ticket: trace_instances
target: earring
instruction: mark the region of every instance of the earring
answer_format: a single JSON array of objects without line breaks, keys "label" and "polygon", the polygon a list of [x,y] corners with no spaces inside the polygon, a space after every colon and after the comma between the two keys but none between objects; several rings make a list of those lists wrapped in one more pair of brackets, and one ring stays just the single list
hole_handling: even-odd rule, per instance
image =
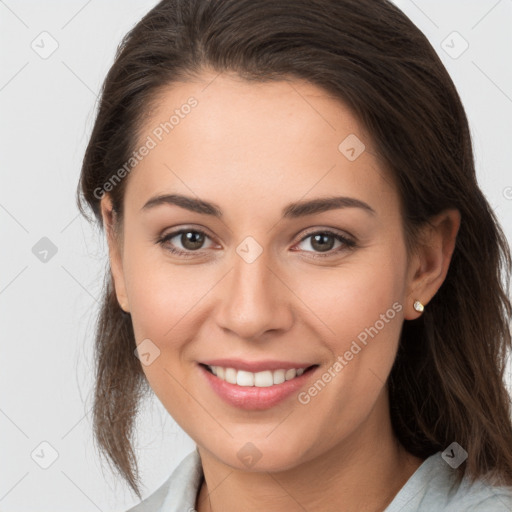
[{"label": "earring", "polygon": [[416,300],[413,305],[414,309],[418,312],[420,312],[420,313],[424,311],[424,305],[418,300]]}]

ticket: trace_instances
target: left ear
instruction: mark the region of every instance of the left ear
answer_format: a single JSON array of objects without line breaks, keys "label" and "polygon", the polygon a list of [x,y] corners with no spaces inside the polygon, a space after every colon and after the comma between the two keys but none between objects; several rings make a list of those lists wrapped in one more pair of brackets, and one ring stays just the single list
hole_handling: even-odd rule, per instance
[{"label": "left ear", "polygon": [[461,218],[460,212],[454,208],[444,211],[430,219],[428,223],[422,228],[418,239],[418,243],[410,260],[407,277],[407,297],[404,309],[404,318],[409,320],[417,318],[422,314],[413,308],[414,301],[419,300],[425,307],[441,286],[446,277],[455,245],[457,234],[460,226]]}]

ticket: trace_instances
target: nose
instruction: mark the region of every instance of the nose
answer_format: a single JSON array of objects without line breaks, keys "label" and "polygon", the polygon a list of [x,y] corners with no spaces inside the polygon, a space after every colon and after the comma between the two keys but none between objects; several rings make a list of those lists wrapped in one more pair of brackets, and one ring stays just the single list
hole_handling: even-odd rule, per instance
[{"label": "nose", "polygon": [[235,334],[241,338],[252,341],[263,340],[268,333],[284,332],[290,328],[293,322],[292,301],[293,294],[287,287],[278,272],[270,268],[265,252],[250,264],[236,254],[234,258],[234,267],[225,280],[224,286],[218,291],[219,304],[216,315],[217,325],[224,330]]}]

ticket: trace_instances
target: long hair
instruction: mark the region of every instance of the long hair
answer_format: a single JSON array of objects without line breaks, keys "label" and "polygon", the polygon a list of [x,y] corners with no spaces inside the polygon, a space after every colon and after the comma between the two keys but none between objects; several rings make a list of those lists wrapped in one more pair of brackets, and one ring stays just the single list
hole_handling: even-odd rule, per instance
[{"label": "long hair", "polygon": [[[388,380],[392,424],[397,438],[409,452],[424,459],[456,441],[469,453],[466,462],[457,469],[458,480],[466,473],[472,480],[486,476],[494,482],[512,486],[512,443],[511,402],[504,376],[507,352],[511,350],[510,320],[512,309],[507,293],[511,268],[510,248],[494,214],[478,186],[467,117],[452,80],[426,37],[394,4],[384,0],[161,0],[123,39],[103,85],[96,119],[83,161],[77,199],[80,210],[87,218],[86,205],[90,208],[101,228],[100,200],[107,184],[134,152],[144,117],[160,92],[174,82],[190,79],[206,70],[233,72],[250,81],[304,79],[328,92],[349,107],[373,140],[378,158],[391,173],[398,188],[408,251],[414,247],[415,234],[431,217],[447,208],[459,209],[462,220],[446,280],[419,319],[404,322],[396,359]],[[95,341],[96,381],[93,411],[94,433],[100,448],[140,498],[137,462],[133,450],[133,424],[141,398],[149,386],[134,351],[136,345],[130,318],[123,314],[115,298],[111,274],[108,270]],[[117,215],[122,219],[124,192],[128,175],[109,191]]]}]

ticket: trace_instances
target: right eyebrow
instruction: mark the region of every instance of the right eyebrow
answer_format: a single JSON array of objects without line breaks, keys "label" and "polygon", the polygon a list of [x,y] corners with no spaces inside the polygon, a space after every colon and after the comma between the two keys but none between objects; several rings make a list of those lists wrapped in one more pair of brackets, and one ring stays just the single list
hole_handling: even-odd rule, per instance
[{"label": "right eyebrow", "polygon": [[222,217],[222,212],[220,208],[213,203],[198,199],[178,194],[169,194],[167,195],[162,195],[156,196],[147,201],[142,208],[142,210],[146,210],[165,204],[176,205],[194,212],[202,214],[211,215],[220,218]]}]

